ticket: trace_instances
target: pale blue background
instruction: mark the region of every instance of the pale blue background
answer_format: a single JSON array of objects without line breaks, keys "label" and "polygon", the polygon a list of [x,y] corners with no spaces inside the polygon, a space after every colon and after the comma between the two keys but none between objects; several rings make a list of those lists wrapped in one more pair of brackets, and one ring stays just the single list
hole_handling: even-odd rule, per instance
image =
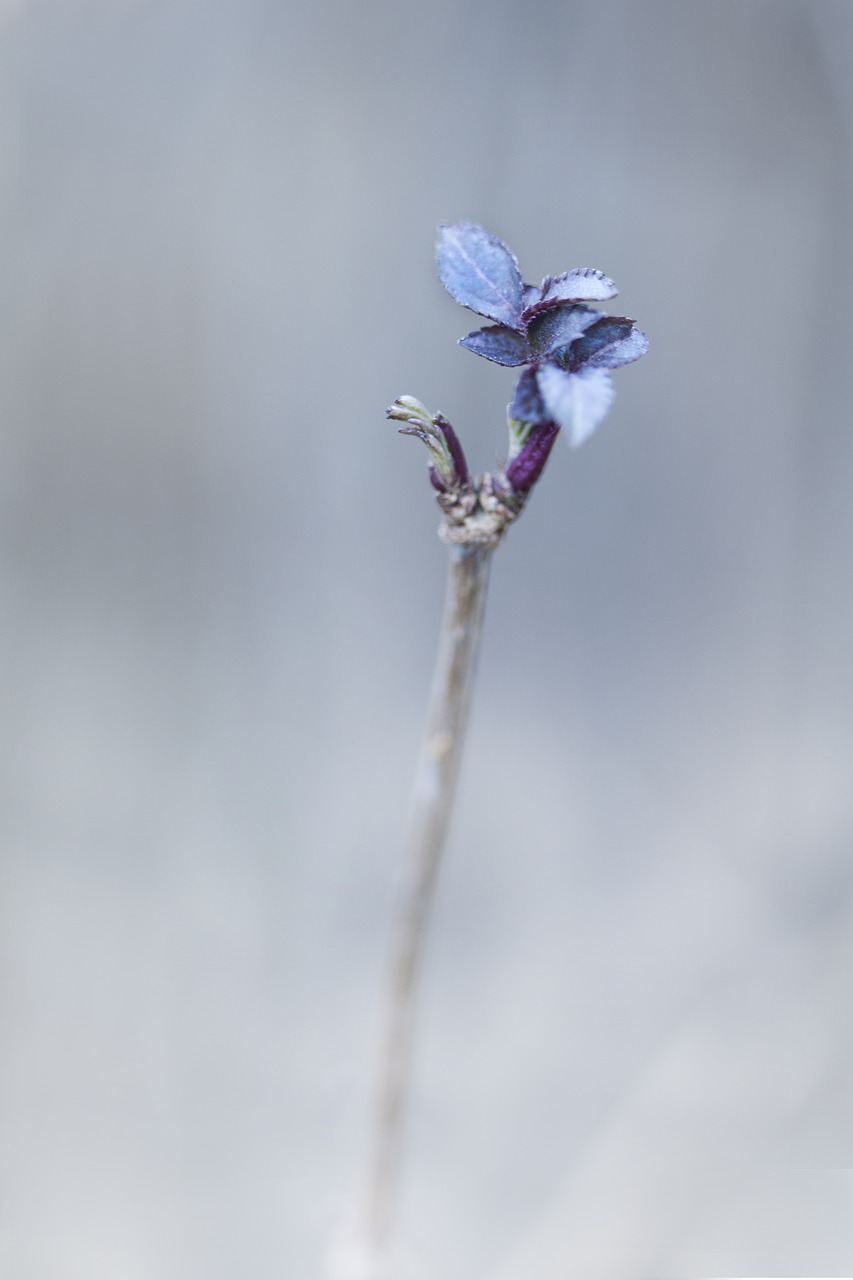
[{"label": "pale blue background", "polygon": [[455,347],[470,321],[435,282],[431,245],[438,220],[474,218],[509,240],[529,278],[583,264],[605,269],[654,345],[645,361],[617,373],[617,404],[602,431],[576,455],[559,445],[534,501],[496,560],[469,750],[430,948],[397,1280],[642,1280],[701,1275],[853,1275],[853,872],[853,448],[849,351],[853,329],[853,9],[848,0],[466,0],[296,3],[280,0],[7,0],[0,8],[0,332],[3,710],[3,1276],[13,1280],[316,1280],[359,1162],[381,966],[443,591],[444,558],[421,453],[382,420],[393,396],[411,392],[453,419],[478,469],[501,452],[512,376]]}]

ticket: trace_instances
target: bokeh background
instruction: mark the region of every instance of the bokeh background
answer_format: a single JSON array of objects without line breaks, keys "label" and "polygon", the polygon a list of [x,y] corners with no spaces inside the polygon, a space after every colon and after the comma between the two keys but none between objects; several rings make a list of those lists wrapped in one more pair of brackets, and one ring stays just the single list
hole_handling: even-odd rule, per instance
[{"label": "bokeh background", "polygon": [[357,1174],[366,1130],[379,989],[443,592],[445,561],[421,451],[382,419],[393,396],[411,392],[453,419],[478,470],[501,453],[512,376],[455,346],[472,321],[436,283],[431,251],[438,220],[476,219],[511,243],[529,279],[583,264],[604,268],[653,344],[646,360],[617,374],[617,404],[603,429],[577,453],[558,447],[532,504],[496,558],[464,777],[428,955],[395,1280],[650,1280],[713,1275],[853,1275],[853,603],[853,370],[853,7],[848,0],[325,0],[7,0],[0,8],[0,335],[3,713],[2,898],[2,1277],[20,1280],[317,1280]]}]

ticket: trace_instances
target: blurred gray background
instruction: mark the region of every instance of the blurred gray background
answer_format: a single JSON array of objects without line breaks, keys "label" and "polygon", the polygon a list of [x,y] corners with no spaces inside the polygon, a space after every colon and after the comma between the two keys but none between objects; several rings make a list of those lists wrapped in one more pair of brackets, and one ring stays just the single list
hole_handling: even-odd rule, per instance
[{"label": "blurred gray background", "polygon": [[535,499],[497,557],[461,792],[430,942],[395,1280],[643,1280],[714,1275],[853,1275],[853,689],[851,347],[853,317],[853,7],[848,0],[327,0],[5,0],[0,22],[3,769],[2,1278],[26,1280],[316,1280],[357,1172],[365,1133],[381,973],[441,605],[445,562],[421,451],[382,420],[390,399],[411,392],[453,419],[478,470],[501,453],[513,376],[455,346],[472,321],[437,285],[431,253],[438,220],[476,219],[510,242],[530,280],[580,264],[605,269],[653,345],[646,360],[617,374],[617,402],[605,426],[576,454],[559,443]]}]

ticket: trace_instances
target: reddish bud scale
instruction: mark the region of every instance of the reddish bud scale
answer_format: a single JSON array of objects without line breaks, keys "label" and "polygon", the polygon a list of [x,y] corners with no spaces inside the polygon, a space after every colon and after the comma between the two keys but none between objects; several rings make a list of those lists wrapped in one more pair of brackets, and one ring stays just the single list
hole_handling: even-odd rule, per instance
[{"label": "reddish bud scale", "polygon": [[467,462],[461,443],[451,423],[441,414],[436,414],[434,421],[436,426],[442,433],[453,461],[456,474],[456,483],[458,487],[463,487],[469,484],[470,478]]},{"label": "reddish bud scale", "polygon": [[520,493],[525,493],[533,487],[540,477],[560,429],[555,422],[547,421],[534,426],[528,439],[517,456],[507,465],[506,476],[513,489]]}]

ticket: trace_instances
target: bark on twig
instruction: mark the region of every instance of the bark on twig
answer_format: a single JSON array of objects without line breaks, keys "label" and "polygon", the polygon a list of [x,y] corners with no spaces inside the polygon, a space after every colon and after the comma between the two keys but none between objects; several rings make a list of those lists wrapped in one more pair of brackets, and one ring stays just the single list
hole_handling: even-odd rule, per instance
[{"label": "bark on twig", "polygon": [[455,794],[482,621],[492,547],[483,543],[450,546],[447,593],[425,739],[416,779],[408,858],[408,874],[396,916],[389,974],[385,1030],[380,1065],[381,1071],[368,1191],[367,1230],[373,1251],[379,1256],[388,1237],[397,1193],[399,1159],[410,1074],[417,995],[431,908]]}]

